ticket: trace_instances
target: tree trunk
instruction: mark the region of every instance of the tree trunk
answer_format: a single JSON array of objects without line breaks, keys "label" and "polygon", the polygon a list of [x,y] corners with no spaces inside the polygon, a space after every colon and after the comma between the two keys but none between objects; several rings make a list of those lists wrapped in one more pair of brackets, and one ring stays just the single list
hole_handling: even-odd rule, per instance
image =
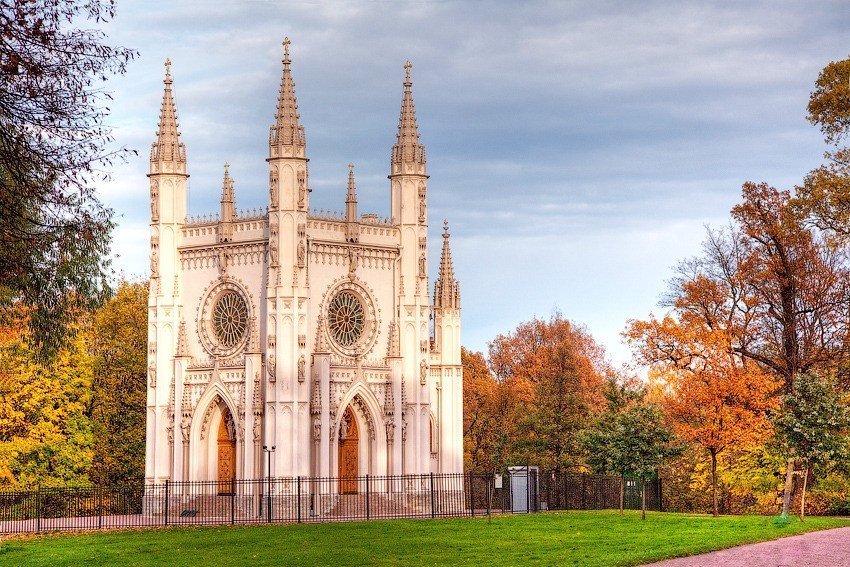
[{"label": "tree trunk", "polygon": [[619,512],[621,516],[624,515],[624,495],[625,479],[624,475],[621,475],[620,480],[619,506]]},{"label": "tree trunk", "polygon": [[789,458],[787,461],[786,475],[783,500],[782,513],[781,512],[782,517],[787,517],[791,506],[791,499],[793,487],[793,483],[795,463],[793,458]]},{"label": "tree trunk", "polygon": [[646,506],[645,479],[642,479],[641,484],[641,489],[642,511],[642,520],[646,520]]},{"label": "tree trunk", "polygon": [[716,517],[719,515],[718,508],[717,485],[717,455],[715,450],[710,450],[711,458],[711,466],[712,488],[712,496],[713,516]]},{"label": "tree trunk", "polygon": [[803,482],[801,502],[800,516],[800,520],[804,522],[805,510],[806,494],[807,484],[807,480],[809,472],[809,467],[805,466],[803,470]]}]

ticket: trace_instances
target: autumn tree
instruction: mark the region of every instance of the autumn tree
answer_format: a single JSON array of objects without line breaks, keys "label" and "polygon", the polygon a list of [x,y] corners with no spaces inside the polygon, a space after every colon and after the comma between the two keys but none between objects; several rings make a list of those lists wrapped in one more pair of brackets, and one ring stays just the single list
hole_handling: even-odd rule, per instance
[{"label": "autumn tree", "polygon": [[850,148],[840,146],[850,135],[850,58],[829,63],[819,74],[808,104],[808,120],[822,131],[826,143],[833,147],[825,153],[826,163],[810,172],[805,178],[803,184],[796,188],[795,204],[800,208],[802,214],[812,220],[816,226],[825,231],[845,245],[850,234]]},{"label": "autumn tree", "polygon": [[580,464],[578,433],[590,423],[592,415],[602,409],[604,402],[602,394],[603,375],[609,371],[601,348],[584,329],[575,325],[556,312],[548,321],[537,319],[519,325],[514,332],[496,337],[490,344],[489,363],[498,382],[505,390],[504,395],[517,405],[510,418],[515,424],[511,442],[511,459],[525,463],[532,462],[557,472],[575,468]]},{"label": "autumn tree", "polygon": [[[38,347],[37,355],[57,352],[80,309],[88,309],[106,297],[112,212],[97,199],[93,183],[106,177],[105,171],[125,150],[112,148],[113,138],[105,122],[109,97],[102,84],[112,74],[123,74],[134,51],[107,45],[101,27],[115,15],[114,0],[36,0],[32,1],[0,0],[0,211],[0,315],[11,321],[17,305],[28,306],[28,340]],[[95,28],[80,27],[88,20]]]},{"label": "autumn tree", "polygon": [[[850,411],[838,391],[834,380],[812,374],[804,374],[797,378],[791,391],[782,397],[782,412],[777,416],[776,425],[788,451],[801,460],[803,466],[800,473],[803,479],[803,484],[800,511],[801,521],[805,515],[806,491],[810,468],[815,467],[827,468],[837,461],[848,457],[848,428],[850,428]],[[790,507],[787,503],[784,508]]]},{"label": "autumn tree", "polygon": [[[695,326],[723,332],[729,339],[732,352],[756,364],[779,380],[783,391],[790,391],[795,377],[802,373],[830,371],[846,381],[848,346],[848,272],[843,252],[830,245],[800,217],[788,191],[779,191],[765,184],[745,183],[742,193],[743,201],[732,209],[733,224],[725,231],[709,230],[702,255],[682,263],[672,284],[665,303],[682,326]],[[788,462],[789,471],[795,463]]]},{"label": "autumn tree", "polygon": [[511,413],[511,400],[504,395],[504,389],[493,376],[482,353],[470,351],[462,347],[461,356],[463,368],[463,401],[465,464],[468,469],[478,472],[491,472],[503,466],[507,447],[510,437],[509,420],[505,417]]},{"label": "autumn tree", "polygon": [[27,342],[26,311],[20,310],[17,321],[0,328],[0,488],[30,489],[40,486],[63,486],[88,483],[92,458],[93,428],[88,412],[92,399],[91,382],[92,361],[87,351],[84,334],[80,333],[60,349],[50,361],[40,360]]},{"label": "autumn tree", "polygon": [[144,476],[147,344],[147,309],[148,289],[146,284],[121,282],[115,295],[102,307],[95,312],[89,334],[93,368],[91,416],[95,435],[93,450],[94,456],[91,474],[92,481],[101,484],[118,484]]},{"label": "autumn tree", "polygon": [[711,469],[711,498],[713,515],[718,516],[717,475],[718,455],[731,446],[738,446],[769,435],[771,430],[767,412],[776,405],[777,381],[753,362],[748,362],[732,349],[733,341],[725,330],[712,329],[693,320],[687,327],[669,316],[661,320],[633,321],[626,333],[635,350],[639,361],[652,366],[664,380],[663,409],[681,438],[699,445],[709,454]]}]

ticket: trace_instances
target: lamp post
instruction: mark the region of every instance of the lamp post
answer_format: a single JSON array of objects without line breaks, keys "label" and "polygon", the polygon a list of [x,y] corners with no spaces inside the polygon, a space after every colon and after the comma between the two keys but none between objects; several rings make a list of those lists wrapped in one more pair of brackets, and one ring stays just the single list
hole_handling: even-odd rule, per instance
[{"label": "lamp post", "polygon": [[268,481],[267,494],[267,519],[270,524],[272,519],[271,506],[271,457],[274,452],[276,447],[274,446],[269,447],[264,444],[262,448],[267,455],[267,477]]}]

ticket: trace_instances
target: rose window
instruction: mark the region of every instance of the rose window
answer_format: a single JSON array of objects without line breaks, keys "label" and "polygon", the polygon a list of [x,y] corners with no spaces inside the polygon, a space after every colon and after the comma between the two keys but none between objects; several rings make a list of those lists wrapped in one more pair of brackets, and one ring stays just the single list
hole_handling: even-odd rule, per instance
[{"label": "rose window", "polygon": [[328,309],[328,328],[334,340],[343,347],[350,347],[356,343],[363,334],[365,321],[365,312],[363,304],[356,294],[346,290],[336,295],[331,302]]},{"label": "rose window", "polygon": [[238,345],[243,339],[247,331],[248,319],[247,305],[241,295],[233,291],[227,291],[216,300],[212,314],[212,327],[216,340],[222,348],[230,349]]}]

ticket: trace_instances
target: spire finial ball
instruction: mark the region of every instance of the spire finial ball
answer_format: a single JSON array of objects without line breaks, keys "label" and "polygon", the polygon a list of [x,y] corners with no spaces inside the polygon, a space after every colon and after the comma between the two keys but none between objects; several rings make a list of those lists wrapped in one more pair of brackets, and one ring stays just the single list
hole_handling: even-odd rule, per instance
[{"label": "spire finial ball", "polygon": [[353,172],[354,167],[354,163],[352,162],[351,161],[348,165],[349,171],[352,172]]}]

